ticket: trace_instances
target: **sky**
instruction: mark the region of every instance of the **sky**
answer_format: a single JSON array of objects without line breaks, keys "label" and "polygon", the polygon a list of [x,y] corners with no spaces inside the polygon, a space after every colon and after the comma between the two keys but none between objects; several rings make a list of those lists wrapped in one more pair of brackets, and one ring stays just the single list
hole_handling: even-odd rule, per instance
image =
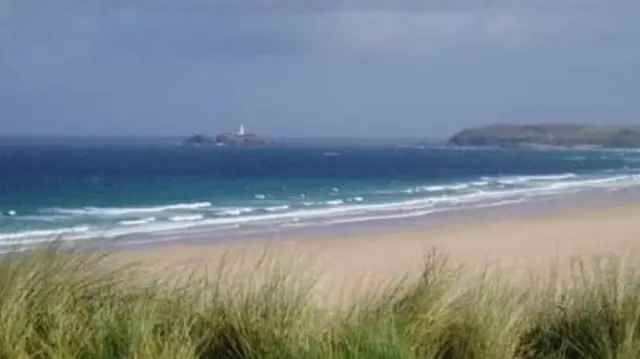
[{"label": "sky", "polygon": [[255,133],[295,137],[432,138],[447,136],[464,127],[498,123],[583,122],[599,124],[640,124],[640,0],[631,0],[0,0],[0,135],[105,136],[183,136],[198,132],[214,134],[231,130],[241,123]]}]

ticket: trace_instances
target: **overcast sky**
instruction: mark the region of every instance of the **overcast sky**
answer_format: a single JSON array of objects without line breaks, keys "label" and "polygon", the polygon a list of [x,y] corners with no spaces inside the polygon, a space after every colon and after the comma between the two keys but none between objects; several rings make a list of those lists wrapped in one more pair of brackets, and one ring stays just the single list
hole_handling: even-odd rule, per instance
[{"label": "overcast sky", "polygon": [[547,122],[640,123],[640,0],[131,0],[0,0],[0,134],[101,135],[186,135],[196,132],[214,133],[230,130],[240,123],[259,133],[290,136],[391,137],[442,137],[464,126],[501,122]]}]

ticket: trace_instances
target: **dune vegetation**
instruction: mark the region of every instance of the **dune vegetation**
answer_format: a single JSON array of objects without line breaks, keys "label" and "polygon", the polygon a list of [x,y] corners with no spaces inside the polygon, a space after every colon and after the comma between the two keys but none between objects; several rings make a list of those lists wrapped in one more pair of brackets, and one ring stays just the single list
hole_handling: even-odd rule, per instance
[{"label": "dune vegetation", "polygon": [[525,285],[515,285],[492,276],[469,276],[433,256],[428,257],[421,278],[408,283],[389,285],[381,295],[357,300],[352,305],[330,310],[316,304],[312,297],[312,285],[275,266],[265,266],[254,282],[231,286],[222,277],[210,278],[195,276],[180,281],[136,280],[131,278],[137,271],[132,267],[114,269],[106,256],[44,248],[7,256],[0,263],[0,358],[110,359],[115,358],[157,359],[236,358],[399,358],[537,358],[640,358],[640,272],[626,269],[622,262],[610,258],[590,263],[576,262],[567,281],[552,277]]}]

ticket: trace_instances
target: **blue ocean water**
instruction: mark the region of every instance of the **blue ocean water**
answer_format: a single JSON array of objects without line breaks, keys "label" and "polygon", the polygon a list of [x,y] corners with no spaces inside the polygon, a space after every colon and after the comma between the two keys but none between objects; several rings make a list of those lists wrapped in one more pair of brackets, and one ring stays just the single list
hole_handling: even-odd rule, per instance
[{"label": "blue ocean water", "polygon": [[0,145],[0,248],[18,243],[35,244],[59,237],[71,241],[100,237],[102,241],[129,235],[146,235],[151,242],[154,234],[204,230],[221,235],[234,230],[336,225],[340,223],[374,221],[380,219],[427,216],[437,212],[500,205],[598,188],[615,188],[640,184],[640,152],[629,150],[485,150],[381,146],[313,146],[258,148],[206,147],[192,148],[161,144],[99,144],[89,142],[72,145],[64,144],[12,143]]}]

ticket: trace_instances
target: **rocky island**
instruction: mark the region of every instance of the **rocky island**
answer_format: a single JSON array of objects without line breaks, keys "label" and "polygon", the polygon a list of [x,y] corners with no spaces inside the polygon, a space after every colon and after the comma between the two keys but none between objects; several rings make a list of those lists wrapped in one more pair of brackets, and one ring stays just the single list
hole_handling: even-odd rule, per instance
[{"label": "rocky island", "polygon": [[496,147],[589,147],[614,148],[640,148],[640,126],[603,126],[572,124],[540,124],[538,125],[494,125],[465,129],[453,135],[447,143],[451,146]]},{"label": "rocky island", "polygon": [[245,132],[244,125],[240,125],[239,130],[235,133],[225,133],[214,136],[216,137],[211,137],[201,134],[197,134],[190,137],[183,142],[183,145],[226,145],[241,145],[245,146],[266,145],[272,144],[271,142],[264,140],[253,134]]}]

